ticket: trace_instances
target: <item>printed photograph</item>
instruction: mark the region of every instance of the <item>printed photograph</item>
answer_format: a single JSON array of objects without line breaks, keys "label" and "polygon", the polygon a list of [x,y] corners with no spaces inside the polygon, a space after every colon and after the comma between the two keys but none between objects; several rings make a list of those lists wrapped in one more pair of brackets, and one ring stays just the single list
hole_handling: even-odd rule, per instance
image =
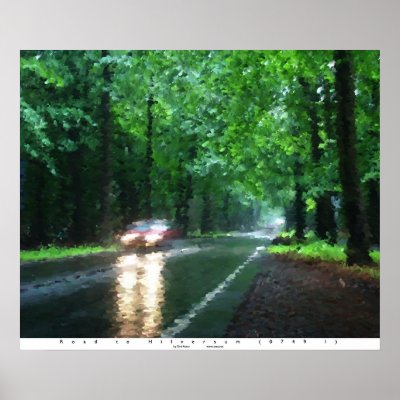
[{"label": "printed photograph", "polygon": [[376,50],[21,50],[20,59],[20,338],[380,338],[380,52]]}]

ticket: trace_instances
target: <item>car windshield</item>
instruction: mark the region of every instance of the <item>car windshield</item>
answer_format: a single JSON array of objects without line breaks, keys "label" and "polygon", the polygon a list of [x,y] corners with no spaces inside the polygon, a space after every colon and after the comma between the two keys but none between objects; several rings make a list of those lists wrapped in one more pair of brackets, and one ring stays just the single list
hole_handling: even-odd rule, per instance
[{"label": "car windshield", "polygon": [[134,230],[141,231],[146,231],[151,229],[149,224],[144,224],[140,225],[136,225],[134,228]]},{"label": "car windshield", "polygon": [[168,230],[168,226],[164,223],[155,223],[150,226],[150,229],[154,230],[158,230],[163,231]]},{"label": "car windshield", "polygon": [[134,222],[131,224],[127,225],[126,229],[131,230],[133,230],[141,232],[149,230],[165,231],[169,229],[170,229],[170,225],[167,221],[163,220],[150,220],[146,221],[140,221]]}]

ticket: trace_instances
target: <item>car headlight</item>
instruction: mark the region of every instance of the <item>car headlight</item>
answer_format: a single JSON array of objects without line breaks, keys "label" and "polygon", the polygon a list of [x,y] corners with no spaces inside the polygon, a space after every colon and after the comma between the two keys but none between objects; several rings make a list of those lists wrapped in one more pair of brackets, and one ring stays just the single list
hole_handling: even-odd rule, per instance
[{"label": "car headlight", "polygon": [[159,234],[148,234],[145,236],[145,240],[148,242],[156,242],[158,240],[162,239],[162,236]]},{"label": "car headlight", "polygon": [[140,234],[134,233],[129,233],[127,234],[126,234],[121,237],[121,241],[124,243],[127,243],[131,241],[136,239],[139,235]]}]

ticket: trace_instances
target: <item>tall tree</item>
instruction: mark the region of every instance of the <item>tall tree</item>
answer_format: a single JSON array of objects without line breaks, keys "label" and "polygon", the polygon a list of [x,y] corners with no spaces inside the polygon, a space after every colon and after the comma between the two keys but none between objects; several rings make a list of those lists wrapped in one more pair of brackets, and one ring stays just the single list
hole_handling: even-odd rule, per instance
[{"label": "tall tree", "polygon": [[295,225],[295,235],[298,240],[303,240],[306,226],[306,205],[304,199],[304,189],[301,181],[303,173],[303,169],[300,161],[296,160],[294,165],[295,187],[294,211]]},{"label": "tall tree", "polygon": [[[301,76],[300,81],[305,93],[305,103],[308,113],[310,124],[311,154],[315,171],[320,170],[321,159],[323,154],[321,138],[319,134],[319,118],[318,114],[319,98],[316,88],[311,86],[308,81]],[[336,229],[336,225],[333,206],[331,200],[331,191],[320,191],[315,197],[315,231],[318,237],[324,240],[328,240],[333,243],[335,243],[337,238]]]},{"label": "tall tree", "polygon": [[360,264],[371,264],[371,259],[369,253],[369,239],[365,211],[362,198],[360,186],[360,179],[357,164],[355,115],[355,91],[352,59],[350,51],[341,50],[335,52],[336,83],[335,81],[337,100],[337,136],[340,178],[343,191],[342,197],[344,214],[349,235],[346,251],[347,257],[347,262],[349,265]]},{"label": "tall tree", "polygon": [[144,164],[144,168],[143,195],[143,217],[148,218],[152,218],[152,186],[151,175],[153,168],[153,110],[154,102],[153,95],[154,94],[150,93],[147,99],[147,120],[146,143],[146,152]]},{"label": "tall tree", "polygon": [[102,50],[101,55],[104,65],[102,75],[104,87],[102,92],[100,109],[101,113],[101,157],[102,163],[101,186],[101,196],[100,203],[101,205],[102,219],[100,227],[100,236],[101,240],[106,241],[110,239],[112,232],[111,195],[112,195],[112,120],[110,98],[110,94],[112,78],[111,73],[111,66],[108,57],[110,56],[110,52],[106,50]]}]

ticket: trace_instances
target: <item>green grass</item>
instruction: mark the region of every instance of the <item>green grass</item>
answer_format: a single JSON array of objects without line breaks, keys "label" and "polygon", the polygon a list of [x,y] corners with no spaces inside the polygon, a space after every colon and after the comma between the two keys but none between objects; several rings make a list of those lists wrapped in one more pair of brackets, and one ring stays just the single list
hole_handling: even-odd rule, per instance
[{"label": "green grass", "polygon": [[[293,254],[304,258],[330,262],[338,262],[345,266],[346,257],[345,252],[345,247],[342,245],[331,245],[321,240],[314,239],[307,242],[288,245],[272,245],[267,248],[267,252],[271,254]],[[364,272],[374,278],[379,278],[379,269],[373,267],[361,266],[356,266],[351,268],[360,272]],[[377,250],[372,250],[370,255],[374,263],[379,264],[380,260],[380,252]]]},{"label": "green grass", "polygon": [[52,246],[44,247],[34,250],[22,250],[20,253],[20,261],[39,261],[47,259],[55,259],[74,256],[91,254],[96,253],[108,251],[113,251],[117,250],[117,245],[112,245],[107,247],[99,246],[80,246],[68,248],[64,247],[60,247]]},{"label": "green grass", "polygon": [[354,266],[350,267],[347,268],[351,268],[354,271],[358,272],[365,273],[371,277],[375,279],[379,279],[380,277],[380,269],[378,268],[363,266],[362,267],[358,266]]},{"label": "green grass", "polygon": [[309,243],[302,244],[280,245],[273,245],[268,248],[268,252],[274,254],[295,253],[301,256],[308,258],[317,259],[327,261],[331,261],[344,262],[346,259],[343,246],[335,245],[333,246],[323,241],[316,241]]}]

